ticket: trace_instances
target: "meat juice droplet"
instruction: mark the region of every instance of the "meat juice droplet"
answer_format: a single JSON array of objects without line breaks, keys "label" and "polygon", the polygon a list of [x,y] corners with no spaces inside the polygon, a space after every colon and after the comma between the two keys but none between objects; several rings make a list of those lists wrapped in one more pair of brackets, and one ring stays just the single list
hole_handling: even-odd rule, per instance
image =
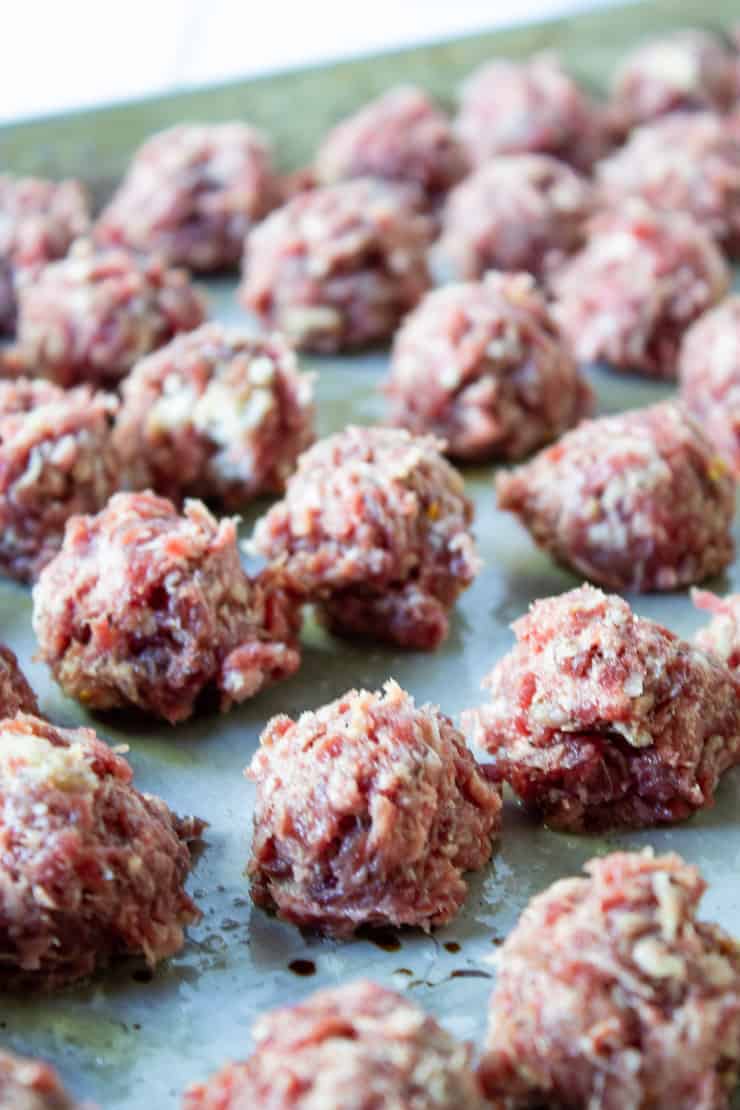
[{"label": "meat juice droplet", "polygon": [[314,962],[310,960],[301,959],[297,959],[289,962],[289,969],[295,974],[302,977],[308,977],[316,974],[316,966]]},{"label": "meat juice droplet", "polygon": [[358,935],[382,950],[389,953],[396,952],[401,949],[401,942],[395,933],[391,930],[372,928],[358,930]]},{"label": "meat juice droplet", "polygon": [[461,947],[459,943],[453,941],[449,941],[444,944],[444,948],[450,953],[455,954],[460,952]]}]

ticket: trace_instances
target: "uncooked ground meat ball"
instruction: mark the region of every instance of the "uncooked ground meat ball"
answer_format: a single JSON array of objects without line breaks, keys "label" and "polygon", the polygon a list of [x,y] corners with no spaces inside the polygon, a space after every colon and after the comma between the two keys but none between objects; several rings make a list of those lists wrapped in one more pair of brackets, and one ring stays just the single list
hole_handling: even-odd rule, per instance
[{"label": "uncooked ground meat ball", "polygon": [[78,516],[68,523],[61,551],[44,570],[34,590],[34,625],[41,655],[65,692],[96,710],[131,705],[175,723],[191,715],[201,694],[216,693],[223,709],[254,695],[262,686],[293,673],[301,662],[296,642],[298,616],[269,571],[251,581],[239,562],[234,519],[216,520],[199,501],[186,502],[183,516],[178,514],[171,502],[150,493],[114,495],[98,516]]},{"label": "uncooked ground meat ball", "polygon": [[686,333],[681,348],[679,362],[679,377],[682,402],[704,430],[706,435],[736,476],[740,479],[740,295],[726,297],[716,308],[700,317]]},{"label": "uncooked ground meat ball", "polygon": [[277,336],[254,339],[244,332],[212,323],[172,340],[167,346],[140,361],[122,384],[122,407],[116,423],[114,442],[129,481],[137,488],[151,488],[178,501],[187,495],[217,500],[225,508],[237,508],[260,493],[282,493],[287,476],[295,469],[297,457],[314,439],[313,378],[300,373],[294,351]]},{"label": "uncooked ground meat ball", "polygon": [[548,442],[579,420],[591,407],[592,396],[552,323],[544,300],[530,275],[488,273],[483,282],[452,285],[430,292],[406,320],[395,338],[390,376],[386,385],[390,422],[416,433],[430,432],[445,440],[449,456],[469,460],[490,458],[517,459]]},{"label": "uncooked ground meat ball", "polygon": [[497,476],[498,506],[517,514],[540,546],[559,561],[595,582],[612,588],[644,591],[677,589],[719,573],[733,558],[733,543],[730,530],[735,508],[734,484],[727,468],[695,423],[677,404],[666,402],[648,408],[585,422],[518,469]]},{"label": "uncooked ground meat ball", "polygon": [[601,110],[562,69],[556,58],[548,55],[540,55],[522,63],[499,58],[479,68],[464,82],[456,127],[474,164],[481,165],[494,155],[531,152],[551,154],[587,172],[604,149],[604,129]]},{"label": "uncooked ground meat ball", "polygon": [[0,1105],[6,1110],[83,1110],[65,1091],[54,1069],[40,1061],[19,1057],[0,1049]]},{"label": "uncooked ground meat ball", "polygon": [[110,395],[92,391],[88,385],[66,390],[49,382],[22,378],[0,383],[0,571],[23,582],[35,578],[59,549],[67,520],[75,513],[99,510],[118,486],[118,462],[111,442],[111,427],[117,403]]},{"label": "uncooked ground meat ball", "polygon": [[201,916],[183,887],[192,863],[187,843],[199,837],[204,825],[195,819],[178,820],[161,799],[135,790],[130,765],[88,729],[60,730],[33,716],[20,715],[0,722],[0,877],[0,945],[4,987],[25,983],[51,989],[88,975],[118,956],[143,955],[151,966],[183,948],[185,927]]},{"label": "uncooked ground meat ball", "polygon": [[538,277],[546,275],[583,242],[585,224],[592,211],[592,187],[566,164],[546,155],[506,155],[491,159],[452,191],[443,210],[441,235],[431,252],[432,271],[442,279],[476,279],[489,269],[528,271]]},{"label": "uncooked ground meat ball", "polygon": [[25,270],[33,272],[46,263],[63,257],[74,240],[85,233],[89,226],[89,202],[83,187],[76,181],[70,180],[59,183],[35,178],[21,178],[8,175],[0,175],[0,298],[0,333],[13,331],[15,319],[14,275]]},{"label": "uncooked ground meat ball", "polygon": [[411,183],[420,187],[431,201],[436,200],[467,173],[468,159],[446,116],[421,89],[409,85],[392,89],[334,127],[325,138],[317,153],[314,166],[317,180],[325,185],[349,178],[370,177]]},{"label": "uncooked ground meat ball", "polygon": [[586,876],[560,880],[532,900],[499,953],[497,978],[490,1004],[488,1037],[480,1067],[481,1080],[494,1105],[514,1109],[534,1106],[587,1107],[604,1110],[728,1110],[740,1059],[740,946],[718,926],[698,918],[699,902],[707,886],[699,872],[675,854],[653,857],[651,849],[642,853],[617,852],[585,864]]},{"label": "uncooked ground meat ball", "polygon": [[23,673],[13,652],[5,645],[0,642],[0,719],[13,717],[18,713],[28,713],[38,715],[38,704],[34,693]]},{"label": "uncooked ground meat ball", "polygon": [[740,760],[740,701],[737,684],[727,668],[655,622],[637,617],[623,599],[586,586],[533,604],[529,613],[513,625],[518,644],[490,671],[483,684],[490,694],[490,702],[463,715],[474,741],[495,758],[487,772],[496,780],[508,781],[524,803],[554,827],[578,832],[623,826],[646,827],[679,820],[713,804],[714,790],[723,772]]},{"label": "uncooked ground meat ball", "polygon": [[712,616],[710,622],[696,633],[694,641],[702,650],[719,659],[734,671],[740,669],[740,594],[731,594],[721,597],[705,590],[692,590],[692,600],[697,608],[709,612]]},{"label": "uncooked ground meat ball", "polygon": [[449,612],[457,596],[471,584],[480,566],[470,528],[474,509],[465,495],[462,477],[440,456],[441,443],[430,437],[414,437],[404,430],[349,427],[343,433],[324,439],[301,456],[296,474],[288,480],[285,497],[256,525],[254,547],[262,555],[279,563],[288,587],[301,597],[320,603],[320,611],[332,631],[342,635],[375,638],[418,649],[434,649],[447,637]]},{"label": "uncooked ground meat ball", "polygon": [[725,42],[713,33],[696,28],[677,31],[639,46],[624,59],[614,77],[609,111],[610,123],[618,134],[626,134],[632,127],[674,111],[684,109],[713,109],[723,111],[731,107],[736,95],[733,54]]},{"label": "uncooked ground meat ball", "polygon": [[28,373],[49,378],[66,387],[83,380],[112,384],[125,375],[137,360],[182,331],[192,330],[202,322],[206,311],[202,297],[192,288],[184,271],[166,269],[157,260],[139,261],[122,249],[95,253],[90,244],[81,240],[64,260],[45,266],[33,280],[21,283],[18,290],[18,360]]},{"label": "uncooked ground meat ball", "polygon": [[150,137],[137,151],[123,181],[97,224],[96,235],[101,242],[157,255],[169,264],[185,266],[195,271],[212,271],[238,264],[246,233],[276,204],[278,187],[271,163],[271,150],[265,138],[254,128],[236,121],[220,124],[182,124]]},{"label": "uncooked ground meat ball", "polygon": [[183,1110],[307,1110],[338,1108],[349,1110],[484,1110],[485,1104],[470,1065],[471,1050],[448,1034],[438,1023],[401,995],[368,981],[360,981],[315,993],[299,1005],[272,1011],[259,1020],[253,1029],[257,1048],[247,1062],[228,1065],[207,1082],[190,1088],[185,1094]]},{"label": "uncooked ground meat ball", "polygon": [[418,302],[429,283],[426,256],[432,222],[418,210],[419,193],[411,187],[364,178],[300,193],[253,230],[247,238],[240,300],[268,327],[278,327],[298,347],[321,352],[334,352],[383,340],[392,333],[401,317]]},{"label": "uncooked ground meat ball", "polygon": [[282,714],[268,723],[247,775],[257,785],[252,852],[249,865],[252,897],[257,904],[276,910],[280,918],[336,936],[350,936],[359,925],[414,925],[427,929],[450,921],[462,906],[468,889],[462,873],[482,868],[489,860],[500,823],[501,800],[498,788],[485,781],[461,734],[435,706],[416,707],[413,698],[391,680],[382,692],[354,691],[316,711],[303,713],[296,722]]},{"label": "uncooked ground meat ball", "polygon": [[732,254],[740,252],[740,120],[733,122],[712,112],[684,112],[671,114],[635,130],[626,145],[597,166],[597,177],[605,201],[618,204],[630,196],[641,196],[656,209],[687,212]]},{"label": "uncooked ground meat ball", "polygon": [[730,275],[719,249],[708,233],[684,212],[656,212],[636,197],[594,219],[586,245],[553,276],[551,287],[554,298],[553,314],[580,361],[604,360],[616,368],[664,378],[675,378],[677,354],[684,331],[701,313],[719,301],[729,287]]}]

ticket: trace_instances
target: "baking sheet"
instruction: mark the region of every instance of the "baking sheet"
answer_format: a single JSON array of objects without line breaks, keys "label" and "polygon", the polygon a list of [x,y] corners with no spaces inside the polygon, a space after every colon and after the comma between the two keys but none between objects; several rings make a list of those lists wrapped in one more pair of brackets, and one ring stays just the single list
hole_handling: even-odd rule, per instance
[{"label": "baking sheet", "polygon": [[[480,701],[479,679],[514,640],[507,626],[535,599],[573,587],[579,579],[552,565],[513,518],[494,509],[491,466],[465,470],[466,484],[476,503],[476,533],[486,568],[458,605],[448,640],[436,655],[408,654],[332,640],[307,617],[303,664],[298,674],[226,716],[203,717],[175,728],[91,717],[59,693],[43,666],[34,663],[28,590],[0,581],[0,637],[12,645],[40,697],[42,711],[61,725],[93,724],[108,741],[129,744],[137,787],[160,794],[180,813],[196,813],[211,823],[189,886],[205,914],[184,951],[150,978],[144,966],[129,962],[96,981],[49,998],[4,997],[0,1017],[0,1044],[53,1061],[74,1093],[113,1110],[176,1107],[182,1087],[250,1051],[249,1026],[264,1008],[293,1002],[315,989],[365,975],[404,990],[460,1037],[481,1040],[494,969],[491,958],[530,897],[558,877],[577,872],[588,857],[620,848],[674,849],[701,867],[710,884],[703,913],[740,934],[740,896],[737,875],[740,858],[740,769],[725,776],[714,809],[675,829],[596,838],[563,835],[541,829],[507,798],[503,840],[489,869],[471,879],[468,903],[456,922],[430,936],[410,930],[340,943],[308,937],[251,906],[243,873],[249,849],[253,788],[242,776],[266,720],[275,712],[294,714],[330,700],[352,686],[377,687],[392,675],[420,701],[431,700],[452,716]],[[372,424],[382,413],[376,387],[387,365],[384,354],[303,360],[317,371],[321,434],[341,429],[349,421]],[[595,370],[592,375],[602,413],[642,406],[672,394],[672,387]],[[628,597],[638,612],[689,636],[702,620],[684,594]],[[640,21],[629,11],[622,25],[614,11],[585,21],[587,28],[627,26],[634,38],[642,27],[690,20],[692,5],[642,5]],[[244,322],[233,296],[233,281],[210,282],[212,315],[227,322]],[[718,591],[740,590],[740,560],[723,577],[707,584]],[[384,62],[383,84],[403,76],[405,54]],[[552,27],[518,32],[532,47],[553,39]],[[733,4],[701,5],[702,18],[733,14]],[[467,40],[468,50],[481,56],[494,50],[493,39]],[[587,61],[616,55],[601,35]],[[241,532],[246,535],[265,502],[246,513]],[[430,84],[422,67],[413,76]],[[154,112],[148,131],[160,123]],[[582,29],[574,37],[585,47]],[[613,38],[622,49],[622,31]]]}]

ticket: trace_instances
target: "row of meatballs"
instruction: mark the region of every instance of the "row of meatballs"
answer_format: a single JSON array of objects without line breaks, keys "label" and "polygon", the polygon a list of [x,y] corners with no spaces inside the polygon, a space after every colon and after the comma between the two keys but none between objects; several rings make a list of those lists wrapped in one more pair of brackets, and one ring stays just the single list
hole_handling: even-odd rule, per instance
[{"label": "row of meatballs", "polygon": [[[488,677],[492,702],[472,715],[495,759],[491,767],[479,767],[453,724],[432,706],[419,707],[392,681],[380,693],[354,692],[295,721],[280,716],[269,723],[248,773],[258,785],[250,872],[253,899],[290,921],[341,937],[367,922],[430,926],[451,920],[466,896],[464,872],[487,864],[500,824],[502,775],[556,826],[575,829],[675,820],[710,802],[718,776],[740,753],[740,705],[736,676],[716,658],[631,613],[625,602],[586,587],[536,604],[516,628],[518,644]],[[358,1107],[375,1107],[378,1091],[402,1106],[476,1106],[525,1107],[539,1101],[578,1105],[726,1108],[740,1061],[740,949],[727,933],[695,917],[704,885],[697,871],[674,856],[655,860],[649,854],[613,855],[589,864],[587,878],[563,880],[535,899],[500,952],[489,1030],[476,1080],[466,1051],[399,997],[364,983],[317,996],[298,1009],[270,1016],[256,1029],[256,1054],[186,1094],[186,1107],[310,1106],[322,1093],[336,1100],[344,1082],[359,1086]],[[57,987],[127,954],[143,954],[153,964],[182,947],[184,928],[200,916],[184,889],[191,843],[203,834],[203,822],[175,817],[162,801],[136,791],[127,762],[88,730],[60,730],[33,715],[33,695],[6,655],[6,682],[22,711],[0,724],[4,904],[0,920],[6,984]],[[2,1058],[0,1080],[13,1096],[26,1085],[42,1106],[54,1079],[39,1066]]]}]

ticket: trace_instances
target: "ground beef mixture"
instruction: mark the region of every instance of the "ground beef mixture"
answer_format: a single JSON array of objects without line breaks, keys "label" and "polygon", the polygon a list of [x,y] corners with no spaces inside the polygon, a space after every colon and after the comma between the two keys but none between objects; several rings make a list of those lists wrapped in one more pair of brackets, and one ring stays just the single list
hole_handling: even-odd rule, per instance
[{"label": "ground beef mixture", "polygon": [[651,205],[661,210],[687,212],[729,252],[736,255],[740,250],[740,120],[732,121],[713,112],[682,112],[668,115],[635,130],[625,146],[597,166],[597,181],[607,203],[618,204],[630,196],[641,196]]},{"label": "ground beef mixture", "polygon": [[712,617],[709,623],[698,631],[694,638],[695,642],[700,648],[721,661],[734,671],[740,669],[740,594],[731,594],[721,597],[704,590],[692,590],[692,600],[697,608],[709,612]]},{"label": "ground beef mixture", "polygon": [[317,153],[314,166],[317,180],[322,184],[332,184],[341,180],[362,177],[371,177],[414,184],[423,190],[430,202],[435,202],[466,174],[468,167],[467,156],[448,119],[424,91],[413,86],[403,86],[391,89],[333,128],[325,138]]},{"label": "ground beef mixture", "polygon": [[83,188],[78,182],[70,180],[59,183],[35,178],[22,178],[0,174],[0,334],[13,331],[16,311],[14,280],[16,273],[27,271],[34,273],[46,263],[63,257],[74,240],[89,229],[89,201]]},{"label": "ground beef mixture", "polygon": [[202,497],[234,510],[261,493],[281,493],[300,453],[314,440],[313,378],[300,372],[294,351],[278,336],[251,338],[247,332],[210,323],[171,341],[168,345],[140,361],[122,385],[122,407],[116,423],[114,442],[130,484],[139,489],[151,488],[179,502],[185,496]]},{"label": "ground beef mixture", "polygon": [[216,124],[182,124],[150,137],[136,153],[123,181],[97,224],[96,237],[105,244],[122,246],[138,252],[155,254],[171,265],[181,265],[195,271],[212,271],[237,265],[246,233],[276,204],[278,188],[268,142],[257,130],[240,122]]},{"label": "ground beef mixture", "polygon": [[359,347],[388,338],[403,315],[416,304],[430,283],[425,254],[432,232],[431,220],[418,209],[420,193],[412,187],[368,179],[357,179],[300,193],[251,232],[246,241],[241,301],[267,328],[278,327],[298,347],[326,353]]},{"label": "ground beef mixture", "polygon": [[693,420],[674,402],[667,403],[583,423],[528,463],[497,477],[498,506],[518,515],[537,543],[555,558],[596,583],[620,590],[671,590],[699,582],[721,571],[734,557],[731,526],[735,508],[735,487],[728,469]]},{"label": "ground beef mixture", "polygon": [[603,153],[605,134],[602,111],[563,70],[554,56],[540,55],[525,61],[497,59],[476,70],[463,85],[456,127],[474,165],[481,165],[495,155],[533,152],[553,155],[584,171],[589,171],[595,160]]},{"label": "ground beef mixture", "polygon": [[721,455],[736,477],[740,479],[740,295],[726,297],[715,309],[706,313],[687,331],[681,347],[679,361],[679,377],[682,401],[703,429],[715,448]]},{"label": "ground beef mixture", "polygon": [[115,398],[84,385],[67,391],[51,382],[21,378],[10,381],[0,381],[0,572],[22,581],[33,580],[60,547],[66,522],[74,513],[98,511],[118,485],[119,470],[111,439],[111,427],[116,409]]},{"label": "ground beef mixture", "polygon": [[5,645],[0,642],[0,719],[13,717],[18,713],[26,713],[38,715],[38,705],[35,694],[23,673],[13,652]]},{"label": "ground beef mixture", "polygon": [[201,916],[183,887],[191,865],[188,843],[199,837],[204,825],[193,818],[178,820],[160,798],[142,794],[134,788],[129,764],[88,729],[60,730],[34,716],[21,715],[0,722],[0,961],[3,987],[26,984],[49,989],[83,978],[118,956],[143,955],[151,966],[183,948],[185,927]]},{"label": "ground beef mixture", "polygon": [[400,429],[348,427],[344,432],[321,441],[302,455],[296,473],[288,481],[285,495],[256,526],[253,543],[256,551],[279,564],[288,586],[300,597],[319,603],[320,614],[336,634],[385,640],[407,648],[434,649],[446,638],[450,611],[458,595],[471,584],[480,566],[470,529],[474,508],[465,495],[463,478],[441,457],[441,443],[430,437],[415,437]]},{"label": "ground beef mixture", "polygon": [[0,1048],[0,1105],[5,1110],[83,1110],[65,1091],[58,1076],[53,1068],[39,1061],[16,1056]]},{"label": "ground beef mixture", "polygon": [[191,286],[184,271],[166,269],[158,260],[138,261],[124,250],[113,249],[96,253],[88,241],[80,241],[65,259],[44,267],[32,281],[21,283],[18,290],[18,340],[16,354],[19,365],[31,374],[51,379],[66,387],[85,380],[101,384],[112,384],[125,375],[136,361],[177,334],[197,327],[204,320],[205,304],[199,293]]},{"label": "ground beef mixture", "polygon": [[540,278],[551,272],[583,242],[585,225],[592,210],[593,191],[590,185],[565,163],[547,155],[523,154],[496,157],[487,162],[452,191],[443,210],[441,236],[431,252],[431,269],[442,280],[462,280],[480,278],[487,270],[527,271]]},{"label": "ground beef mixture", "polygon": [[34,590],[34,623],[40,653],[64,691],[95,710],[132,706],[175,723],[191,716],[201,695],[216,695],[223,709],[249,698],[268,683],[292,674],[300,663],[297,641],[298,614],[269,570],[251,581],[240,566],[234,519],[216,520],[199,501],[188,501],[181,516],[169,501],[149,493],[115,495],[98,516],[78,516],[69,521],[61,551],[44,570]]},{"label": "ground beef mixture", "polygon": [[551,319],[544,300],[530,275],[489,272],[482,282],[450,285],[429,293],[404,322],[394,342],[390,376],[385,386],[390,421],[417,433],[432,433],[446,441],[448,455],[465,460],[518,459],[553,439],[587,413],[591,405],[592,393],[578,372]]},{"label": "ground beef mixture", "polygon": [[736,96],[734,53],[719,36],[711,32],[697,29],[682,29],[640,45],[624,58],[614,77],[609,111],[610,123],[617,135],[622,136],[635,126],[677,110],[713,109],[723,111],[730,108]]},{"label": "ground beef mixture", "polygon": [[496,781],[508,781],[523,802],[553,827],[578,832],[623,826],[646,827],[681,820],[711,804],[721,774],[740,760],[740,695],[731,671],[655,622],[637,617],[623,599],[587,586],[534,603],[529,613],[513,625],[518,644],[483,679],[491,701],[463,716],[474,742],[494,757],[488,772]]},{"label": "ground beef mixture", "polygon": [[532,900],[499,953],[498,974],[490,1004],[488,1037],[479,1072],[493,1105],[512,1110],[534,1106],[581,1107],[610,1110],[728,1110],[740,1059],[740,946],[717,925],[697,919],[698,906],[706,885],[698,870],[674,854],[653,857],[651,849],[644,852],[616,852],[585,864],[586,876],[560,880]]},{"label": "ground beef mixture", "polygon": [[363,1110],[484,1110],[485,1104],[470,1065],[470,1048],[454,1039],[438,1023],[401,995],[366,980],[316,992],[301,1004],[269,1012],[254,1027],[255,1051],[245,1063],[228,1065],[206,1083],[187,1090],[183,1110],[315,1110],[335,1108]]},{"label": "ground beef mixture", "polygon": [[554,316],[580,362],[603,360],[615,368],[662,378],[674,378],[676,373],[677,354],[684,331],[703,312],[719,301],[729,287],[730,273],[713,238],[686,213],[655,211],[637,197],[594,218],[587,244],[553,276]]},{"label": "ground beef mixture", "polygon": [[270,720],[247,775],[257,785],[252,852],[248,869],[255,903],[277,911],[280,918],[336,936],[350,936],[359,925],[415,925],[426,929],[451,921],[463,904],[468,889],[462,873],[482,868],[491,857],[493,839],[499,833],[501,800],[498,788],[485,780],[461,734],[435,706],[416,707],[413,698],[391,680],[380,694],[355,690],[316,711],[303,713],[296,722],[284,715]]}]

